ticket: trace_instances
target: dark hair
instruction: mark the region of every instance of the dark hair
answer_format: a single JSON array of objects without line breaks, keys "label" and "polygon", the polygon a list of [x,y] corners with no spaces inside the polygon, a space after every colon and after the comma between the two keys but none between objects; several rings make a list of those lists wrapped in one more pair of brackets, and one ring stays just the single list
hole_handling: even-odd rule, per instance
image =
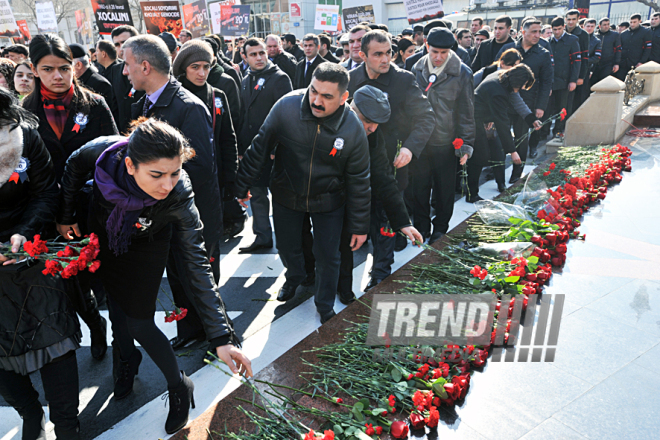
[{"label": "dark hair", "polygon": [[136,120],[132,121],[129,128],[129,138],[126,150],[126,154],[132,161],[136,168],[141,164],[155,161],[163,158],[172,159],[180,156],[184,163],[195,156],[195,151],[190,147],[188,142],[181,132],[167,123],[163,121],[153,118],[140,117]]},{"label": "dark hair", "polygon": [[210,38],[214,40],[217,43],[218,47],[218,51],[223,51],[226,46],[224,39],[225,38],[220,38],[219,36],[214,34],[211,34],[204,38],[208,40]]},{"label": "dark hair", "polygon": [[478,21],[480,26],[484,25],[483,24],[483,18],[479,16],[476,16],[478,17],[474,17],[471,21],[473,22],[474,21]]},{"label": "dark hair", "polygon": [[459,40],[463,38],[463,37],[466,33],[470,35],[470,36],[472,35],[470,30],[468,29],[462,28],[458,28],[456,31],[456,36],[457,40]]},{"label": "dark hair", "polygon": [[101,51],[105,52],[108,56],[113,61],[117,59],[117,50],[114,45],[110,42],[106,40],[99,40],[98,45],[99,51]]},{"label": "dark hair", "polygon": [[512,22],[511,17],[510,17],[507,15],[503,15],[501,16],[500,16],[495,19],[495,23],[504,23],[505,25],[505,27],[510,27],[512,26]]},{"label": "dark hair", "polygon": [[139,34],[139,33],[135,27],[128,25],[120,25],[112,30],[111,33],[111,38],[113,38],[125,32],[126,32],[130,33],[131,37],[136,36]]},{"label": "dark hair", "polygon": [[586,18],[581,18],[580,20],[579,18],[578,24],[580,25],[584,25],[584,24],[586,20]]},{"label": "dark hair", "polygon": [[499,72],[499,82],[510,92],[517,88],[519,89],[528,90],[533,86],[535,80],[532,70],[525,64],[522,63],[508,70]]},{"label": "dark hair", "polygon": [[14,69],[14,73],[12,75],[12,79],[13,85],[11,89],[12,90],[16,91],[14,78],[16,74],[16,70],[17,70],[19,66],[25,66],[31,73],[31,67],[32,65],[30,60],[29,59],[25,59],[18,63],[17,63]]},{"label": "dark hair", "polygon": [[561,17],[556,17],[551,21],[551,25],[554,29],[554,27],[565,26],[565,22],[563,18]]},{"label": "dark hair", "polygon": [[404,37],[399,40],[397,47],[397,56],[399,57],[401,56],[400,52],[404,52],[411,46],[415,45],[415,43],[409,38]]},{"label": "dark hair", "polygon": [[326,45],[326,49],[330,51],[331,41],[328,35],[324,34],[320,34],[318,37],[320,42],[320,45]]},{"label": "dark hair", "polygon": [[4,76],[10,90],[13,90],[14,88],[13,78],[16,65],[16,63],[10,59],[0,58],[0,73]]},{"label": "dark hair", "polygon": [[291,44],[296,44],[296,36],[292,34],[286,34],[283,36],[283,40],[290,43]]},{"label": "dark hair", "polygon": [[525,21],[522,27],[523,30],[527,30],[533,25],[537,25],[535,24],[542,25],[541,21],[535,19],[531,19],[526,21]]},{"label": "dark hair", "polygon": [[11,126],[10,131],[16,128],[22,123],[24,123],[34,128],[38,127],[38,120],[34,114],[20,106],[15,95],[11,90],[0,87],[0,127]]},{"label": "dark hair", "polygon": [[[73,58],[68,45],[58,36],[54,34],[37,34],[31,41],[29,48],[32,64],[36,70],[41,60],[48,55],[52,55],[67,61],[73,69]],[[75,76],[73,75],[74,98],[72,100],[70,111],[75,113],[80,111],[88,115],[92,100],[92,92],[79,84]],[[26,97],[23,102],[23,106],[36,114],[37,109],[41,104],[41,81],[39,77],[35,76],[34,80],[35,82],[33,92]]]},{"label": "dark hair", "polygon": [[380,43],[389,43],[391,46],[391,40],[388,34],[381,30],[374,30],[370,31],[363,35],[361,42],[361,51],[368,55],[369,44],[373,41]]},{"label": "dark hair", "polygon": [[329,63],[322,63],[313,71],[313,78],[315,78],[319,81],[336,83],[341,93],[343,93],[347,90],[349,79],[348,71],[342,66],[338,64],[327,62]]},{"label": "dark hair", "polygon": [[253,38],[255,37],[247,39],[243,45],[242,50],[243,54],[247,56],[247,52],[246,51],[248,46],[266,46],[264,41],[259,38]]},{"label": "dark hair", "polygon": [[5,48],[4,52],[7,53],[15,53],[26,56],[27,58],[29,55],[28,48],[25,46],[21,44],[14,44],[16,45],[9,46]]},{"label": "dark hair", "polygon": [[379,27],[379,29],[387,33],[389,32],[389,28],[388,26],[384,24],[380,24]]},{"label": "dark hair", "polygon": [[588,24],[592,24],[596,25],[596,23],[597,23],[595,19],[589,19],[585,20],[584,25]]},{"label": "dark hair", "polygon": [[193,36],[193,35],[190,31],[186,29],[182,29],[180,32],[180,34],[183,33],[185,33],[185,35],[192,38]]},{"label": "dark hair", "polygon": [[500,65],[503,64],[509,66],[514,66],[517,60],[522,62],[522,58],[518,50],[514,48],[510,48],[503,52],[498,61]]},{"label": "dark hair", "polygon": [[349,34],[356,33],[362,31],[370,32],[368,31],[372,30],[367,26],[360,24],[357,25],[350,29]]},{"label": "dark hair", "polygon": [[633,14],[630,16],[630,20],[632,20],[636,19],[641,21],[641,14],[639,14],[635,13],[637,14]]},{"label": "dark hair", "polygon": [[599,20],[599,24],[601,24],[606,21],[608,22],[610,21],[609,17],[604,17]]},{"label": "dark hair", "polygon": [[630,27],[630,23],[626,21],[620,22],[618,26],[620,26],[628,28]]},{"label": "dark hair", "polygon": [[660,16],[660,12],[656,12],[652,14],[652,17],[658,17]]},{"label": "dark hair", "polygon": [[565,14],[566,17],[575,15],[579,16],[579,11],[576,9],[572,9],[568,11]]},{"label": "dark hair", "polygon": [[318,47],[320,43],[319,37],[315,34],[311,33],[307,33],[303,38],[303,41],[311,41],[315,44],[314,45]]}]

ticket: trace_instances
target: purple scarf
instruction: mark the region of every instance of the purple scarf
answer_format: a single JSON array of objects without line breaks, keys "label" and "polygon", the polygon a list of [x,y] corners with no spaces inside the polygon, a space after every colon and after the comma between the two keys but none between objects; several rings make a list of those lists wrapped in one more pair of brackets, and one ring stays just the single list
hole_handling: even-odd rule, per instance
[{"label": "purple scarf", "polygon": [[96,161],[95,182],[104,198],[115,205],[108,219],[106,226],[110,249],[117,255],[125,253],[131,240],[130,236],[141,212],[145,207],[154,205],[157,201],[142,190],[135,181],[134,177],[128,174],[124,160],[126,146],[129,140],[123,140],[106,149]]}]

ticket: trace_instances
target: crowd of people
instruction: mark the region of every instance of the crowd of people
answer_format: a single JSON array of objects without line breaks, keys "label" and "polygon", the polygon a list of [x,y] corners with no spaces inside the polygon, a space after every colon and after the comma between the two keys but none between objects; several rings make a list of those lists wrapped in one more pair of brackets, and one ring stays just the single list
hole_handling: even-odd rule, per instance
[{"label": "crowd of people", "polygon": [[[44,414],[28,374],[39,370],[57,439],[79,439],[77,351],[82,340],[77,315],[90,328],[92,357],[102,359],[106,353],[106,321],[97,310],[106,302],[112,326],[114,399],[129,396],[143,356],[133,343],[136,339],[162,372],[168,387],[170,407],[164,430],[171,434],[186,425],[195,385],[177,366],[175,351],[201,340],[235,373],[252,374],[250,361],[243,353],[218,289],[221,239],[242,234],[250,207],[255,241],[239,251],[246,253],[276,247],[287,272],[276,300],[286,302],[295,297],[299,286],[311,287],[322,324],[333,317],[335,297],[345,304],[353,303],[353,254],[370,238],[374,251],[368,290],[390,275],[395,253],[411,244],[433,243],[447,233],[457,192],[471,203],[478,202],[481,171],[489,167],[500,191],[506,191],[505,165],[507,154],[513,163],[509,184],[520,180],[527,157],[536,158],[538,144],[551,135],[562,137],[566,121],[544,122],[565,109],[569,117],[589,96],[590,86],[612,74],[623,80],[630,69],[652,60],[660,63],[660,12],[645,24],[638,13],[616,27],[607,19],[580,19],[576,9],[545,24],[529,15],[513,30],[510,16],[498,16],[491,30],[481,18],[474,18],[469,29],[455,28],[450,20],[437,19],[406,29],[394,37],[385,25],[360,23],[334,42],[328,35],[306,34],[299,42],[294,35],[240,38],[230,42],[215,34],[196,39],[189,32],[140,35],[133,26],[119,26],[90,50],[50,34],[35,36],[27,47],[16,43],[0,51],[0,240],[16,252],[33,237],[74,239],[93,233],[98,234],[101,266],[95,274],[82,273],[71,279],[43,275],[36,263],[0,255],[0,348],[0,394],[23,418],[23,439],[45,439]],[[156,299],[165,268],[176,306],[187,311],[185,319],[177,320],[177,337],[169,341],[155,324]],[[28,178],[13,178],[18,169]]]}]

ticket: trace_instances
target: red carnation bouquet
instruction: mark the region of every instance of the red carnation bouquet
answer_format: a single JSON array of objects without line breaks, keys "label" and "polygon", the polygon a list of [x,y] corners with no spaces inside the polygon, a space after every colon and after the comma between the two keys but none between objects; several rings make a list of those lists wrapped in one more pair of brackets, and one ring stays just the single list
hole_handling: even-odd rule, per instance
[{"label": "red carnation bouquet", "polygon": [[18,252],[11,252],[11,244],[0,244],[0,254],[10,259],[23,260],[41,260],[45,262],[45,269],[41,272],[45,275],[59,275],[66,279],[76,275],[80,272],[86,270],[94,274],[99,268],[101,263],[96,259],[100,249],[97,235],[93,233],[78,241],[58,242],[41,240],[41,235],[35,235],[32,241],[28,241],[23,244],[23,249]]}]

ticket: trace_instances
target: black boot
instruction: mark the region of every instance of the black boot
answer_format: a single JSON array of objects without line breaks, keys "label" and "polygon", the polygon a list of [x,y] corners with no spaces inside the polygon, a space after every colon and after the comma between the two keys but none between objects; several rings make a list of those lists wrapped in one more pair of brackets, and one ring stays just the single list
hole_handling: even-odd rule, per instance
[{"label": "black boot", "polygon": [[180,430],[187,424],[189,417],[189,413],[190,407],[195,408],[194,397],[194,384],[181,370],[182,380],[175,388],[168,388],[170,408],[166,422],[165,429],[168,434],[172,434]]},{"label": "black boot", "polygon": [[22,440],[47,440],[45,426],[46,422],[43,410],[39,401],[35,401],[32,405],[19,411],[19,413],[23,419],[22,436]]},{"label": "black boot", "polygon": [[138,373],[139,368],[142,358],[141,352],[136,347],[127,362],[120,359],[117,371],[117,376],[115,380],[114,393],[114,397],[116,400],[120,400],[128,396],[132,392],[135,377]]},{"label": "black boot", "polygon": [[45,396],[48,402],[50,411],[50,419],[54,426],[55,435],[58,440],[80,440],[80,426],[78,418],[79,394],[79,385],[77,361],[74,350],[47,364],[40,370]]},{"label": "black boot", "polygon": [[104,357],[107,350],[107,321],[99,313],[98,309],[95,305],[87,310],[77,312],[90,329],[91,341],[91,352],[93,359],[100,360]]}]

